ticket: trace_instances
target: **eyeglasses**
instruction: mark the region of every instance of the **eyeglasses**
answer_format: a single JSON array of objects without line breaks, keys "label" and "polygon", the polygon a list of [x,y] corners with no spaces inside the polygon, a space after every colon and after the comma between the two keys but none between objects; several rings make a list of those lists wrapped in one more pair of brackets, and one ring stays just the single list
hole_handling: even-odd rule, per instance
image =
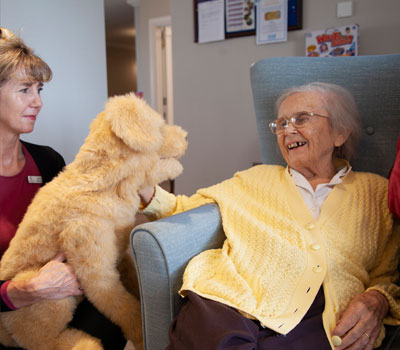
[{"label": "eyeglasses", "polygon": [[279,118],[275,120],[270,122],[269,125],[271,132],[275,134],[280,134],[288,127],[289,123],[290,121],[296,129],[302,127],[308,123],[312,118],[313,117],[317,117],[330,118],[327,116],[325,116],[311,112],[308,112],[302,111],[295,114],[291,117],[289,119],[283,118]]}]

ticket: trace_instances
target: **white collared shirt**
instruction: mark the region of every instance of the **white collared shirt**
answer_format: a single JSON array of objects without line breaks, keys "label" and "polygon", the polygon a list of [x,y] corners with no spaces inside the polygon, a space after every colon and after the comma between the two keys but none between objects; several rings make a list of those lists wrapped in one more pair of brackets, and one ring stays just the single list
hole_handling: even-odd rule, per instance
[{"label": "white collared shirt", "polygon": [[352,166],[346,166],[339,169],[335,175],[334,175],[329,183],[322,184],[318,184],[315,191],[313,189],[311,185],[303,175],[297,171],[289,167],[289,172],[299,191],[306,204],[310,210],[314,218],[317,219],[319,216],[322,205],[325,200],[334,187],[336,185],[342,183],[342,178],[350,172]]}]

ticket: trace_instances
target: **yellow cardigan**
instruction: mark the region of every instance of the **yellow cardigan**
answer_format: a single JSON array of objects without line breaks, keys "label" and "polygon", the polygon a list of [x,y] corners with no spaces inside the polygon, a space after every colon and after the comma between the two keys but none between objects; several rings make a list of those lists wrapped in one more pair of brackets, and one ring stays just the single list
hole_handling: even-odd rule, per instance
[{"label": "yellow cardigan", "polygon": [[[191,197],[171,195],[158,187],[153,200],[144,212],[156,218],[171,215],[208,203],[216,202],[219,206],[226,239],[222,248],[202,252],[191,260],[184,274],[181,296],[189,289],[204,297],[231,306],[251,318],[257,319],[265,326],[281,334],[287,334],[299,323],[311,305],[321,285],[324,289],[325,303],[323,322],[329,340],[337,321],[355,295],[368,289],[376,289],[386,296],[390,306],[390,312],[385,322],[391,324],[399,324],[400,314],[399,300],[395,299],[400,290],[394,283],[397,278],[398,249],[400,241],[398,230],[392,230],[392,218],[387,207],[387,179],[371,173],[349,172],[340,184],[336,185],[323,204],[319,218],[315,220],[303,200],[287,169],[280,166],[262,165],[238,173],[232,178],[214,186],[200,190]],[[384,338],[383,332],[378,342]]]}]

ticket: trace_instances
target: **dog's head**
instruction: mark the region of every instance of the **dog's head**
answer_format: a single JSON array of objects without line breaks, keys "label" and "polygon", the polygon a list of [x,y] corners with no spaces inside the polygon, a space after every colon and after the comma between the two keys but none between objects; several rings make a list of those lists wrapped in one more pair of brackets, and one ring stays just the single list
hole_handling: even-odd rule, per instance
[{"label": "dog's head", "polygon": [[163,118],[141,99],[132,94],[109,98],[104,109],[93,121],[90,132],[76,159],[80,169],[80,173],[85,173],[87,179],[90,175],[90,182],[98,181],[100,187],[107,186],[115,182],[120,181],[129,176],[137,176],[139,186],[152,185],[177,176],[182,172],[182,167],[178,160],[184,153],[187,147],[186,132],[178,126],[166,124]]},{"label": "dog's head", "polygon": [[121,96],[117,96],[110,98],[106,104],[105,111],[105,120],[109,122],[113,133],[118,137],[128,146],[135,151],[140,153],[149,152],[156,152],[161,146],[163,142],[163,138],[162,134],[165,123],[161,116],[148,106],[146,102],[132,94],[128,94]]}]

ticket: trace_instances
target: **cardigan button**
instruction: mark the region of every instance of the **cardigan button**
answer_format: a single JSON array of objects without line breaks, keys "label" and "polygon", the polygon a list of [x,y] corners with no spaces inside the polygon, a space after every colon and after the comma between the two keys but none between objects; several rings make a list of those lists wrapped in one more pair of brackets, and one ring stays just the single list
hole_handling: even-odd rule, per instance
[{"label": "cardigan button", "polygon": [[322,272],[323,270],[321,266],[317,265],[318,266],[313,267],[313,272],[318,273]]},{"label": "cardigan button", "polygon": [[315,225],[315,224],[311,222],[307,224],[306,224],[305,228],[308,230],[310,230],[314,229]]},{"label": "cardigan button", "polygon": [[332,342],[334,346],[340,346],[342,344],[342,340],[338,335],[337,337],[336,335],[332,337]]},{"label": "cardigan button", "polygon": [[311,249],[315,251],[316,251],[320,250],[321,246],[319,244],[315,243],[311,245]]}]

